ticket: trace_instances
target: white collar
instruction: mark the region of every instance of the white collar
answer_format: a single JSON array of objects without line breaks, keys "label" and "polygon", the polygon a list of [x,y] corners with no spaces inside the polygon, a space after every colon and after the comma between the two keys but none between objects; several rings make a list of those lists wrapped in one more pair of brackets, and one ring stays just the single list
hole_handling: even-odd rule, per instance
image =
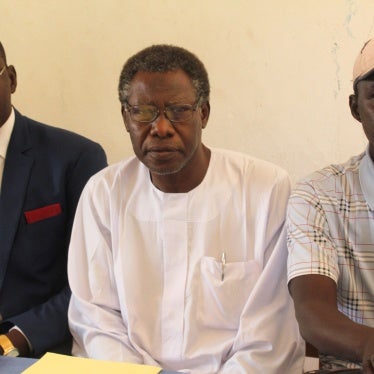
[{"label": "white collar", "polygon": [[11,113],[8,118],[5,122],[0,128],[0,156],[4,158],[5,159],[8,146],[12,132],[14,127],[15,119],[15,115],[13,107],[12,106]]}]

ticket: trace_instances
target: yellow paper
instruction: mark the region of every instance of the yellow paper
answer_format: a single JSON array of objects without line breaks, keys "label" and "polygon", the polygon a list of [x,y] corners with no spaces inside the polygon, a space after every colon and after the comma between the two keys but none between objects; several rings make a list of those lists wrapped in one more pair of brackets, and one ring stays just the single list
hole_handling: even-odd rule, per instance
[{"label": "yellow paper", "polygon": [[74,374],[96,374],[100,373],[115,374],[155,374],[160,373],[161,368],[147,365],[141,365],[128,363],[104,361],[70,356],[51,353],[46,353],[41,359],[21,373],[24,374]]}]

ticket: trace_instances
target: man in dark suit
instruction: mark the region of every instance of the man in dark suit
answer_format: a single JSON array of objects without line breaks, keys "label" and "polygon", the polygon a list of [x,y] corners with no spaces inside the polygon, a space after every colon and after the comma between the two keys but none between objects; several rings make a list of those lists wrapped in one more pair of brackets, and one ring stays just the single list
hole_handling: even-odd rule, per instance
[{"label": "man in dark suit", "polygon": [[0,202],[0,354],[12,356],[39,356],[49,350],[68,354],[68,347],[71,340],[67,320],[67,312],[70,295],[66,272],[67,253],[71,229],[77,203],[84,186],[89,177],[107,165],[105,154],[101,146],[79,135],[39,123],[24,116],[11,106],[11,94],[15,92],[17,84],[16,72],[13,66],[7,65],[5,52],[0,42],[0,179],[1,183]]}]

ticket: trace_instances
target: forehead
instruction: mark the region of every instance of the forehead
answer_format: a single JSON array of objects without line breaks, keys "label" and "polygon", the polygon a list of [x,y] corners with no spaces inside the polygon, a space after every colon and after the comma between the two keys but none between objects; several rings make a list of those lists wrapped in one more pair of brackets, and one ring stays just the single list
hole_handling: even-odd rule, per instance
[{"label": "forehead", "polygon": [[130,92],[130,98],[134,97],[145,100],[155,100],[159,99],[162,100],[166,98],[172,99],[174,98],[178,99],[195,100],[195,91],[190,78],[184,71],[180,70],[175,71],[163,72],[147,72],[141,71],[137,73],[131,81]]},{"label": "forehead", "polygon": [[364,93],[368,91],[368,90],[372,90],[374,87],[374,75],[372,75],[367,78],[358,82],[357,84],[357,88],[359,94],[361,92]]}]

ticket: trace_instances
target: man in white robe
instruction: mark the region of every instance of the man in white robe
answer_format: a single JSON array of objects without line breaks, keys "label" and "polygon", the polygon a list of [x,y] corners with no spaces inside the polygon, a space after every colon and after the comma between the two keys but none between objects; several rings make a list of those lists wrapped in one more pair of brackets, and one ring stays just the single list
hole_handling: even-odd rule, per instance
[{"label": "man in white robe", "polygon": [[275,165],[235,152],[208,148],[201,141],[202,130],[206,127],[210,113],[208,76],[203,65],[196,56],[182,48],[166,45],[157,45],[142,50],[125,63],[120,77],[119,90],[123,119],[136,156],[109,167],[92,178],[86,187],[78,207],[71,240],[68,269],[72,295],[69,312],[70,327],[74,338],[73,354],[93,358],[157,365],[164,369],[190,373],[302,373],[304,344],[300,336],[286,282],[286,261],[287,253],[284,226],[285,213],[291,183],[286,172]]}]

